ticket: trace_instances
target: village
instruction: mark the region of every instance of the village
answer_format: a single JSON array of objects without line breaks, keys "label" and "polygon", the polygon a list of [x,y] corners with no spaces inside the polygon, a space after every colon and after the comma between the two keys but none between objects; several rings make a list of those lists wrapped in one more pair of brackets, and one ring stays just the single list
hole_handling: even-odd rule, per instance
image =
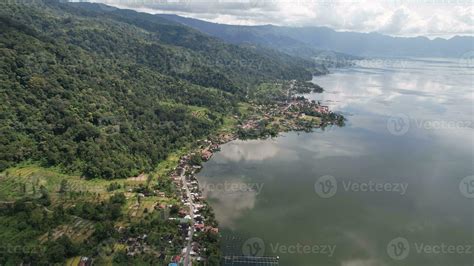
[{"label": "village", "polygon": [[[169,175],[179,194],[180,205],[177,217],[169,217],[168,220],[177,222],[180,233],[184,238],[181,253],[173,256],[168,266],[187,265],[208,261],[204,244],[199,236],[203,234],[210,234],[219,237],[219,230],[214,215],[210,215],[210,208],[202,195],[196,175],[202,167],[202,162],[210,160],[215,152],[219,151],[221,145],[236,139],[276,137],[280,132],[295,131],[306,131],[330,125],[341,125],[345,122],[342,115],[331,112],[328,107],[314,101],[310,101],[303,97],[295,94],[301,91],[294,81],[283,87],[285,96],[284,100],[274,101],[270,104],[259,104],[255,102],[250,106],[252,111],[241,117],[234,117],[238,121],[234,132],[225,132],[198,142],[197,148],[180,157],[178,164]],[[170,206],[157,205],[155,208],[163,210]],[[130,251],[128,255],[134,255]],[[133,247],[128,249],[133,251]]]},{"label": "village", "polygon": [[[168,242],[170,248],[160,251],[156,251],[150,246],[147,233],[135,234],[127,234],[127,228],[118,228],[118,232],[123,236],[119,242],[124,245],[127,256],[135,256],[141,254],[148,254],[158,258],[170,266],[185,265],[206,265],[214,254],[208,248],[218,248],[219,230],[217,222],[211,209],[201,191],[196,175],[202,168],[202,163],[210,160],[215,152],[219,151],[221,145],[236,139],[261,138],[276,137],[280,132],[295,131],[309,131],[331,125],[344,125],[344,116],[331,112],[328,107],[318,102],[308,100],[299,94],[302,88],[297,87],[295,81],[280,87],[279,95],[285,95],[280,100],[265,104],[257,101],[251,102],[246,113],[239,116],[234,116],[235,123],[230,131],[220,132],[203,140],[198,141],[194,147],[187,152],[180,155],[178,161],[162,178],[170,182],[174,192],[164,192],[161,187],[150,188],[146,186],[140,186],[127,189],[129,197],[136,197],[137,202],[130,208],[133,209],[145,204],[150,210],[145,210],[145,214],[155,211],[161,215],[163,221],[176,228],[179,233],[177,237],[168,236],[161,239]],[[176,199],[174,204],[165,203],[153,200],[157,197],[158,199],[171,197]],[[144,175],[139,175],[135,181],[144,181]],[[87,258],[83,257],[83,265],[88,265]],[[132,217],[141,217],[132,212]],[[215,240],[211,244],[209,239]]]},{"label": "village", "polygon": [[171,175],[174,184],[181,190],[181,201],[186,210],[180,210],[180,226],[187,236],[185,240],[186,245],[179,256],[175,256],[169,266],[188,265],[194,261],[202,261],[207,259],[202,255],[201,244],[193,239],[200,232],[210,233],[218,235],[217,221],[210,219],[201,211],[207,206],[199,186],[198,180],[195,175],[202,167],[201,163],[210,160],[215,152],[220,150],[220,145],[224,144],[238,138],[263,138],[276,135],[281,132],[290,131],[305,131],[328,125],[339,125],[343,124],[344,119],[341,115],[331,112],[328,107],[314,101],[310,101],[303,97],[293,95],[293,84],[287,91],[288,99],[284,101],[268,105],[253,105],[254,113],[245,118],[245,121],[241,121],[237,127],[236,133],[222,133],[215,137],[200,141],[198,149],[181,157],[177,166]]},{"label": "village", "polygon": [[[70,258],[67,265],[90,265],[101,262],[113,262],[117,263],[144,257],[161,265],[217,265],[221,257],[219,244],[220,232],[217,221],[211,208],[205,199],[196,175],[203,168],[202,163],[210,160],[223,144],[239,139],[276,137],[282,132],[291,131],[309,131],[331,125],[341,125],[345,122],[342,115],[334,113],[321,103],[308,100],[301,96],[299,89],[290,83],[269,85],[265,87],[263,95],[272,95],[267,102],[265,98],[252,97],[248,102],[241,105],[239,111],[226,118],[227,123],[214,134],[193,143],[172,155],[151,173],[143,173],[121,180],[103,180],[92,183],[79,177],[69,177],[65,183],[64,175],[34,167],[17,168],[15,174],[10,174],[3,177],[14,182],[20,180],[31,185],[27,187],[23,185],[18,191],[36,196],[47,189],[41,185],[48,185],[49,195],[52,201],[61,205],[72,218],[69,222],[39,236],[38,240],[42,243],[66,236],[78,244],[94,237],[98,227],[94,224],[102,215],[103,206],[113,206],[110,200],[121,194],[120,209],[124,215],[117,215],[113,224],[101,232],[115,236],[102,238],[95,251]],[[77,197],[82,197],[86,203],[84,208],[78,208]],[[7,208],[14,201],[6,201],[2,203]]]},{"label": "village", "polygon": [[[247,116],[244,120],[237,128],[237,134],[240,139],[275,137],[281,132],[296,131],[310,131],[316,128],[323,128],[330,125],[342,126],[344,123],[344,117],[329,110],[329,107],[313,100],[311,101],[298,94],[302,91],[307,92],[308,87],[295,81],[293,81],[288,84],[275,84],[280,86],[280,95],[285,95],[276,99],[272,99],[271,103],[266,104],[256,101],[252,106],[254,112]],[[314,90],[318,92],[323,89],[318,86]]]},{"label": "village", "polygon": [[[200,153],[192,153],[180,157],[179,164],[171,175],[173,182],[181,192],[181,201],[186,210],[182,209],[179,213],[180,217],[179,219],[181,228],[186,236],[185,240],[186,246],[183,248],[181,256],[176,256],[174,261],[169,266],[180,265],[177,263],[182,263],[182,265],[189,265],[191,261],[204,261],[206,258],[202,256],[201,244],[193,238],[202,232],[217,235],[219,232],[216,221],[211,217],[206,216],[207,211],[204,211],[207,207],[198,184],[195,174],[201,169],[201,162],[209,160],[215,151],[219,149],[218,143],[217,145],[208,140],[205,140],[200,147]],[[173,220],[174,218],[168,218]]]},{"label": "village", "polygon": [[256,114],[249,117],[247,121],[238,127],[238,133],[240,138],[244,138],[276,136],[279,132],[296,131],[309,131],[313,129],[338,122],[338,115],[331,113],[327,107],[314,102],[310,102],[305,99],[295,97],[287,102],[271,105],[256,105]]}]

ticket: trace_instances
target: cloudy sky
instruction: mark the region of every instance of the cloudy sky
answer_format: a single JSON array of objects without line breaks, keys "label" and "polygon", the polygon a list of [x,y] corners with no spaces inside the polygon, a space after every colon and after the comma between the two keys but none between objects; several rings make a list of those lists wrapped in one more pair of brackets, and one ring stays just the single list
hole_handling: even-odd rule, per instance
[{"label": "cloudy sky", "polygon": [[340,31],[377,32],[391,35],[404,36],[450,37],[454,35],[472,35],[474,31],[474,0],[87,0],[93,2],[100,2],[119,7],[133,9],[144,12],[155,13],[172,13],[219,23],[243,25],[254,25],[269,24],[291,26],[326,26]]}]

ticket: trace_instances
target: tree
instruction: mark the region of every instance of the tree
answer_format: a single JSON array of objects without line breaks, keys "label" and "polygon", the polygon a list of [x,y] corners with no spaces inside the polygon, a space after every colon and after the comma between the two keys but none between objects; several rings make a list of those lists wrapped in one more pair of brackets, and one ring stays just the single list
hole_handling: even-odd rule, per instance
[{"label": "tree", "polygon": [[59,191],[59,193],[64,193],[68,191],[69,191],[69,185],[67,180],[66,179],[62,179],[64,180],[61,180]]},{"label": "tree", "polygon": [[193,154],[190,159],[190,163],[193,165],[201,165],[202,163],[202,159],[200,155],[198,154]]},{"label": "tree", "polygon": [[41,195],[39,201],[42,205],[47,206],[49,206],[51,203],[49,193],[45,186],[41,185],[40,188],[40,193]]}]

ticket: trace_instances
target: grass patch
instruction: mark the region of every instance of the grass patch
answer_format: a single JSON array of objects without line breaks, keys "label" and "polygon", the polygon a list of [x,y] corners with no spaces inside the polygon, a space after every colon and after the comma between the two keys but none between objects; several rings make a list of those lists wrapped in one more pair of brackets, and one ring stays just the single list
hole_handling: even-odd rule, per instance
[{"label": "grass patch", "polygon": [[[111,180],[97,179],[87,180],[78,176],[62,174],[57,168],[44,168],[37,165],[23,165],[8,169],[0,174],[0,182],[2,185],[0,188],[0,200],[7,201],[15,200],[25,196],[35,196],[35,194],[39,192],[41,186],[46,188],[53,198],[58,195],[61,189],[63,180],[67,181],[66,191],[85,192],[96,194],[108,194],[107,187],[113,182],[117,182],[116,180]],[[124,180],[119,180],[118,182],[124,182]]]},{"label": "grass patch", "polygon": [[79,256],[71,258],[70,258],[66,260],[65,265],[68,266],[78,266],[81,260],[81,257]]}]

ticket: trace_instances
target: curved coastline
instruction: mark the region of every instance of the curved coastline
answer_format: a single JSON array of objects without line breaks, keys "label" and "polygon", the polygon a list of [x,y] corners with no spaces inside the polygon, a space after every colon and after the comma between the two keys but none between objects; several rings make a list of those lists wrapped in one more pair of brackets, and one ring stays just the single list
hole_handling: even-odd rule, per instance
[{"label": "curved coastline", "polygon": [[[184,265],[188,265],[190,261],[195,260],[200,261],[204,259],[200,256],[199,252],[193,252],[198,245],[193,243],[194,232],[201,232],[219,235],[219,229],[218,222],[215,218],[212,208],[205,198],[196,175],[203,168],[202,163],[210,160],[215,152],[220,151],[220,146],[235,140],[264,139],[271,137],[278,137],[282,132],[299,131],[310,132],[314,129],[334,125],[343,126],[345,118],[341,115],[334,113],[326,106],[321,105],[321,103],[309,100],[302,95],[313,92],[322,93],[323,89],[317,85],[311,86],[297,86],[297,81],[291,81],[285,92],[286,96],[285,100],[275,101],[268,105],[256,104],[252,106],[260,112],[260,116],[250,116],[239,124],[234,126],[230,132],[220,132],[196,143],[198,147],[185,154],[180,156],[178,165],[171,174],[173,181],[181,192],[181,202],[188,208],[186,217],[191,223],[186,246],[182,252]],[[281,116],[285,117],[278,122],[282,125],[277,131],[258,130],[263,119],[273,120]],[[201,213],[204,208],[206,213]],[[254,134],[256,130],[260,134]]]}]

